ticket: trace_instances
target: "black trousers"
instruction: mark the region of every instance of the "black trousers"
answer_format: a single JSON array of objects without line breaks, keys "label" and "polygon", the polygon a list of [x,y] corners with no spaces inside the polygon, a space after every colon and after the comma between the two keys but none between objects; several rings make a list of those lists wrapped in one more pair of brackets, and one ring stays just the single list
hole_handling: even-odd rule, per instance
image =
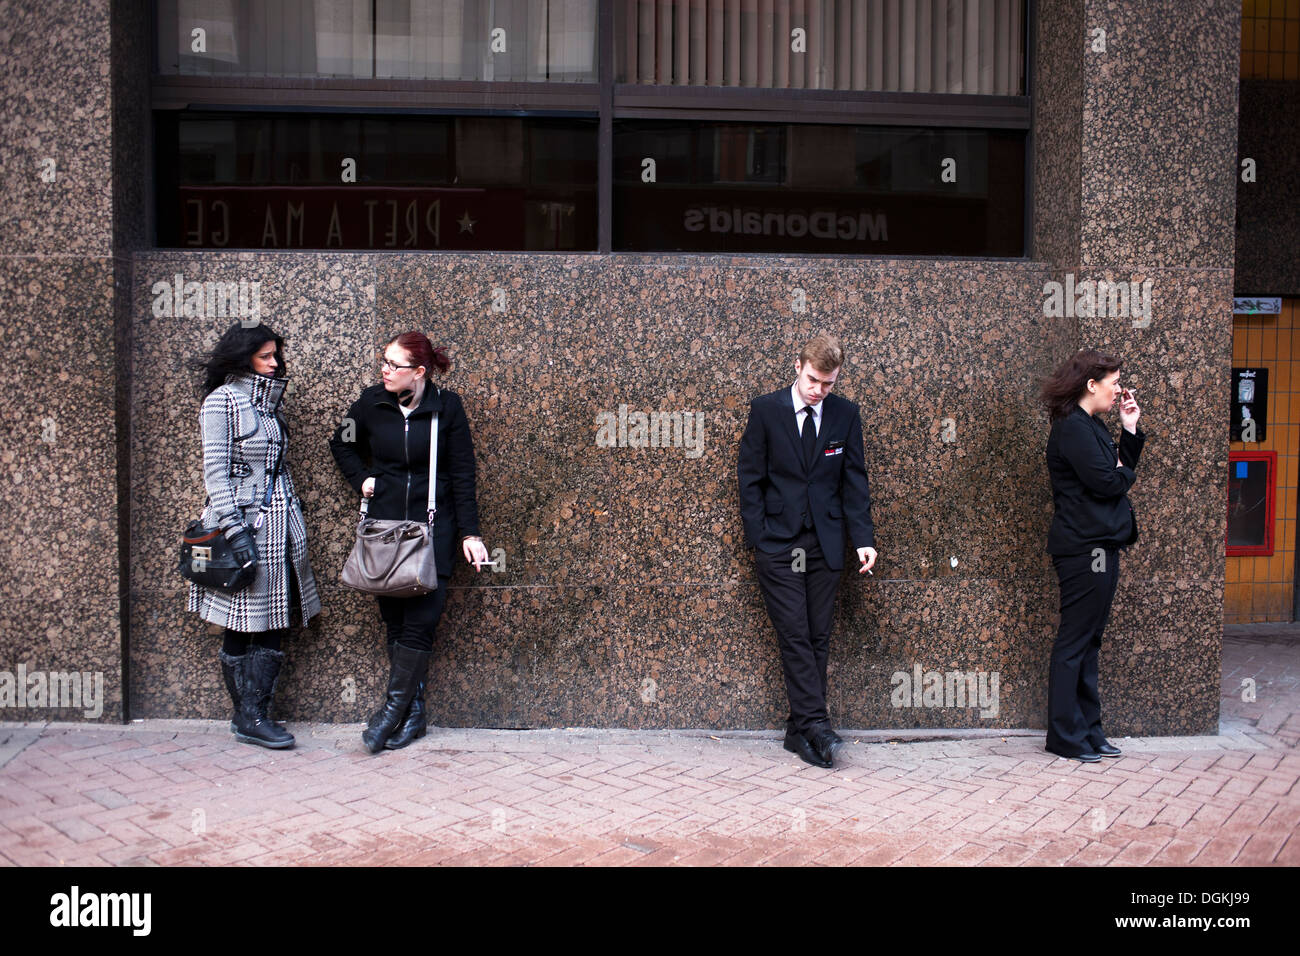
[{"label": "black trousers", "polygon": [[[818,726],[829,726],[826,698],[827,661],[834,606],[841,572],[828,567],[813,530],[804,530],[780,552],[771,555],[755,548],[755,562],[758,580],[768,613],[777,634],[793,729],[804,734]],[[797,570],[800,566],[796,549],[803,550],[802,570]]]},{"label": "black trousers", "polygon": [[1054,556],[1053,561],[1060,587],[1060,623],[1050,662],[1046,749],[1065,757],[1093,751],[1105,742],[1098,689],[1098,654],[1117,584],[1119,571],[1119,549],[1106,549],[1100,554]]},{"label": "black trousers", "polygon": [[432,651],[436,628],[445,605],[448,579],[439,577],[439,588],[426,594],[407,598],[377,596],[381,616],[386,626],[386,638],[389,645],[399,642],[407,647],[424,651]]}]

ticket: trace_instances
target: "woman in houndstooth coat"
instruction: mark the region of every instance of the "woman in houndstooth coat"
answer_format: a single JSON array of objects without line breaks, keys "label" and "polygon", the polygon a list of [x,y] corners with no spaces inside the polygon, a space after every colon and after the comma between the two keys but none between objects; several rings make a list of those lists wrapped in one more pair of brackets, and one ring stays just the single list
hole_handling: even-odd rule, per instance
[{"label": "woman in houndstooth coat", "polygon": [[[207,504],[201,517],[204,526],[222,528],[237,557],[257,555],[257,577],[248,587],[233,594],[191,583],[187,609],[226,629],[220,656],[224,678],[236,710],[231,726],[238,740],[278,749],[292,746],[295,738],[268,718],[269,708],[284,655],[279,648],[294,620],[305,626],[321,606],[307,551],[306,528],[286,459],[288,433],[279,410],[287,382],[281,337],[262,324],[247,328],[237,323],[225,333],[203,365],[206,370],[205,395],[200,416]],[[266,489],[275,474],[269,506],[262,512]]]}]

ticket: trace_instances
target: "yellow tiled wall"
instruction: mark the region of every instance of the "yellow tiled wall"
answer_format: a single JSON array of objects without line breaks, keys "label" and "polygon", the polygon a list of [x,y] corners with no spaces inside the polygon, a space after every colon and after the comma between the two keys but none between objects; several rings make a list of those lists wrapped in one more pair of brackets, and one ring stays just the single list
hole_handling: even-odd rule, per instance
[{"label": "yellow tiled wall", "polygon": [[1300,0],[1246,0],[1243,4],[1241,78],[1248,79],[1300,80]]},{"label": "yellow tiled wall", "polygon": [[[1274,517],[1274,555],[1229,557],[1226,561],[1225,623],[1293,621],[1298,453],[1300,449],[1300,299],[1283,299],[1281,315],[1234,315],[1233,367],[1263,367],[1269,369],[1266,440],[1248,445],[1231,441],[1231,450],[1277,451],[1277,470]],[[1228,408],[1224,408],[1224,428],[1228,427]]]}]

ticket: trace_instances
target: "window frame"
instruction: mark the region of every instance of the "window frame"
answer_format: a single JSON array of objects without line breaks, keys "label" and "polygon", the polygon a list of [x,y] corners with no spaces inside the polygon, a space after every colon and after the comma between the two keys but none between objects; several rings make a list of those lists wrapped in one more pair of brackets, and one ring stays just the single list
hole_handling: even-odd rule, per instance
[{"label": "window frame", "polygon": [[[1031,258],[1034,121],[1033,101],[1035,69],[1033,38],[1037,27],[1037,0],[1024,0],[1023,35],[1024,95],[947,94],[653,85],[615,83],[615,0],[597,0],[597,83],[224,76],[204,77],[159,74],[157,56],[158,0],[151,0],[148,11],[150,52],[150,111],[209,111],[425,113],[488,116],[584,117],[597,119],[597,255],[611,255],[613,234],[613,124],[616,119],[669,119],[776,124],[807,123],[1025,130],[1023,243],[1021,256],[974,257],[979,259],[1023,261]],[[835,258],[826,254],[761,252],[759,256],[784,255]],[[897,258],[888,254],[845,254],[845,258]],[[710,253],[690,252],[671,255],[706,255]]]}]

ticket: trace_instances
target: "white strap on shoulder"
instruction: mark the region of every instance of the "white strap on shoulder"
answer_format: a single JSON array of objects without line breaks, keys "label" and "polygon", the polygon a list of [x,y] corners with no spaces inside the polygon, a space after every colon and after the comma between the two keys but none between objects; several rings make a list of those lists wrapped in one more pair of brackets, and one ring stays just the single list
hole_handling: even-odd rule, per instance
[{"label": "white strap on shoulder", "polygon": [[[428,515],[428,522],[432,527],[436,514],[436,476],[438,449],[439,416],[435,413],[432,417],[430,441],[430,454],[427,507]],[[440,388],[437,392],[440,396]]]}]

